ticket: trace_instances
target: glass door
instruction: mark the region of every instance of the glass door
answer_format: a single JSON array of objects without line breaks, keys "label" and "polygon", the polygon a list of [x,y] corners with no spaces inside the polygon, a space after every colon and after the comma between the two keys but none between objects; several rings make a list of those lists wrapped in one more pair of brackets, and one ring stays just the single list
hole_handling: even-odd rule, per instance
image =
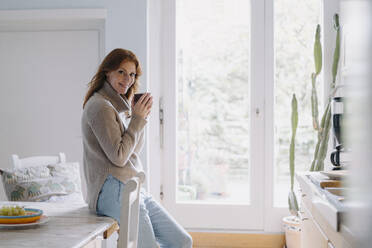
[{"label": "glass door", "polygon": [[183,226],[190,228],[263,229],[264,157],[264,126],[263,113],[264,95],[263,45],[264,35],[264,1],[232,0],[168,0],[164,2],[165,42],[163,102],[164,115],[163,182],[163,201],[166,207]]}]

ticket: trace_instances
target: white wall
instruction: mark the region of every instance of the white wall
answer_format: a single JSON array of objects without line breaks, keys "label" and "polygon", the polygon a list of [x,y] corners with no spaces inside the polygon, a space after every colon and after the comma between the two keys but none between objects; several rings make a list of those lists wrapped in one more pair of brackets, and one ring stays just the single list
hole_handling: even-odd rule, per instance
[{"label": "white wall", "polygon": [[[96,0],[89,1],[87,0],[65,1],[50,0],[50,1],[37,0],[33,1],[23,0],[16,1],[10,0],[2,0],[0,3],[0,10],[15,10],[48,9],[93,9],[102,8],[107,10],[107,15],[105,23],[105,55],[115,48],[123,48],[131,50],[139,57],[144,73],[141,79],[141,91],[147,90],[147,65],[147,0],[108,0],[104,1]],[[49,138],[48,132],[45,132],[38,142],[26,153],[21,149],[20,157],[35,155],[42,155],[45,149],[41,143]],[[23,112],[26,102],[20,102],[18,107],[20,115],[25,114],[23,121],[19,123],[14,124],[32,133],[32,127],[28,126],[30,116]],[[71,115],[76,116],[81,114],[81,105],[83,98],[80,103],[76,103],[76,108],[71,108],[60,114],[67,116]],[[82,154],[79,153],[67,154],[67,161],[82,161]],[[10,163],[4,164],[4,161],[10,161],[10,154],[6,154],[1,160],[3,163],[0,168],[6,168],[10,167]],[[141,156],[144,165],[147,165],[146,146]],[[55,144],[48,152],[56,154],[64,148],[58,149]],[[86,78],[81,78],[81,85],[85,86],[93,74]],[[69,130],[63,131],[72,134],[81,131],[68,126]],[[7,80],[2,80],[0,75],[0,83],[2,89]],[[5,146],[7,141],[4,137],[0,137],[2,139],[1,146]],[[4,200],[4,196],[1,191],[2,186],[0,186],[0,200]],[[3,99],[3,102],[10,102],[12,95],[8,94],[9,99]],[[36,99],[44,96],[34,96]],[[95,72],[96,68],[90,69],[88,69]],[[17,73],[26,73],[22,70]],[[75,42],[71,40],[71,46]],[[70,141],[76,143],[76,139]],[[21,93],[24,89],[20,88]],[[77,126],[80,127],[80,121]],[[0,126],[2,129],[6,126]],[[16,151],[8,153],[17,153]],[[32,124],[37,126],[37,123]],[[20,139],[20,137],[15,138]]]},{"label": "white wall", "polygon": [[[52,9],[99,8],[103,8],[107,9],[106,30],[106,37],[105,41],[106,47],[106,53],[117,47],[125,48],[133,51],[139,58],[143,67],[145,67],[147,60],[147,46],[146,42],[147,36],[147,0],[76,0],[72,1],[56,0],[35,0],[31,1],[27,0],[0,0],[0,10],[43,9]],[[146,81],[146,76],[145,74],[141,80],[143,87]]]},{"label": "white wall", "polygon": [[372,140],[371,122],[372,122],[371,110],[372,100],[372,52],[372,1],[368,0],[355,1],[347,0],[342,0],[341,9],[341,14],[347,27],[345,34],[346,43],[345,50],[346,55],[345,60],[346,70],[344,74],[345,82],[347,89],[347,96],[349,107],[353,112],[347,118],[347,140],[352,152],[352,162],[349,169],[350,175],[350,179],[347,183],[348,193],[347,197],[348,205],[347,221],[346,225],[351,233],[354,234],[353,240],[357,241],[353,246],[360,248],[367,248],[371,247],[372,239],[372,196],[371,192],[372,182],[371,178],[372,172],[371,160]]},{"label": "white wall", "polygon": [[[0,124],[0,144],[2,148],[0,152],[0,163],[2,168],[13,168],[9,162],[10,154],[17,154],[22,157],[40,155],[55,155],[60,151],[66,152],[68,161],[72,161],[82,163],[82,144],[80,122],[82,113],[81,100],[85,96],[86,87],[83,83],[95,70],[100,58],[100,42],[98,30],[49,30],[27,31],[0,31],[0,82],[5,82],[0,91],[0,114],[3,119]],[[85,182],[82,189],[85,195]],[[75,43],[66,42],[74,39]]]}]

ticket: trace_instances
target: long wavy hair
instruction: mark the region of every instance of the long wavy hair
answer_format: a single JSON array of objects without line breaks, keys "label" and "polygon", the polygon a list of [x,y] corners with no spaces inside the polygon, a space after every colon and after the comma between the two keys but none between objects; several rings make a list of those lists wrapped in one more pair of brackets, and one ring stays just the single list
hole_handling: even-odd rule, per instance
[{"label": "long wavy hair", "polygon": [[106,79],[106,73],[113,71],[118,69],[121,63],[125,61],[129,61],[134,63],[136,67],[136,73],[135,80],[132,86],[130,87],[125,95],[126,98],[130,100],[137,91],[139,87],[139,78],[142,74],[141,66],[137,57],[134,53],[128,50],[117,48],[110,52],[104,59],[100,65],[96,73],[88,84],[88,90],[85,96],[83,107],[84,108],[86,103],[92,95],[100,89],[101,89]]}]

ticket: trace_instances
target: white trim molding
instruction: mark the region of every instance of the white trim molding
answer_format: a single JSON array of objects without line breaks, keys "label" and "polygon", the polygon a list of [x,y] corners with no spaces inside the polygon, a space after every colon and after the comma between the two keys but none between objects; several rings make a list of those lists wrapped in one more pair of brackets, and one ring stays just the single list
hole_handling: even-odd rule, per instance
[{"label": "white trim molding", "polygon": [[163,72],[162,53],[163,49],[162,45],[163,29],[162,23],[164,18],[162,12],[163,0],[152,0],[148,2],[148,57],[148,90],[152,94],[154,101],[152,108],[152,113],[149,118],[149,122],[148,143],[149,147],[148,151],[149,157],[149,161],[151,161],[151,166],[148,167],[148,190],[157,201],[161,202],[160,196],[163,164],[163,156],[161,147],[162,133],[160,122],[160,114],[159,110],[160,100],[163,95]]},{"label": "white trim molding", "polygon": [[105,26],[107,14],[107,9],[46,9],[38,10],[32,9],[34,10],[0,10],[0,32],[14,32],[29,31],[33,32],[42,31],[51,31],[56,30],[60,31],[65,30],[67,31],[76,30],[80,31],[85,30],[93,30],[98,31],[99,39],[99,44],[100,60],[103,59],[105,51]]},{"label": "white trim molding", "polygon": [[19,22],[20,21],[44,20],[45,21],[53,19],[54,20],[87,20],[91,19],[102,20],[106,19],[107,13],[106,9],[47,9],[37,10],[34,9],[30,10],[0,10],[0,22],[4,22],[15,21]]}]

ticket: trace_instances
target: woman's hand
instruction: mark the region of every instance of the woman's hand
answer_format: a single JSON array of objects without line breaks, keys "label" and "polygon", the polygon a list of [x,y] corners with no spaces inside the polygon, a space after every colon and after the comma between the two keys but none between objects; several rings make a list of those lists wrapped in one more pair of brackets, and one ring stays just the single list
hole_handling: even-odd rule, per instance
[{"label": "woman's hand", "polygon": [[149,114],[150,114],[152,105],[152,97],[150,93],[144,93],[134,105],[132,103],[132,114],[135,115],[139,116],[145,119],[146,119]]}]

